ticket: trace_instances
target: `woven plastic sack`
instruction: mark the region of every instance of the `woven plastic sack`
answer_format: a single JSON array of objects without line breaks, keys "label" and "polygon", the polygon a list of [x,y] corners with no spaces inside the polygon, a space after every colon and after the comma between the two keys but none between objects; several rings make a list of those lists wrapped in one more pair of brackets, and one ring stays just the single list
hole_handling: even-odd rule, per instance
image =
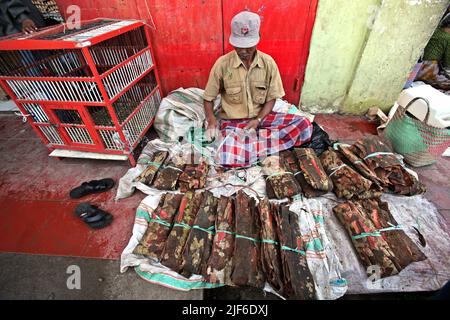
[{"label": "woven plastic sack", "polygon": [[[384,134],[386,138],[390,141],[395,152],[403,155],[407,163],[414,167],[418,167],[433,164],[437,159],[450,145],[450,130],[445,128],[439,128],[431,126],[427,124],[429,119],[430,112],[429,103],[425,98],[418,97],[411,100],[405,108],[399,107],[392,118],[387,125]],[[418,99],[422,99],[426,102],[428,109],[424,121],[419,120],[411,116],[407,112],[409,107]]]}]

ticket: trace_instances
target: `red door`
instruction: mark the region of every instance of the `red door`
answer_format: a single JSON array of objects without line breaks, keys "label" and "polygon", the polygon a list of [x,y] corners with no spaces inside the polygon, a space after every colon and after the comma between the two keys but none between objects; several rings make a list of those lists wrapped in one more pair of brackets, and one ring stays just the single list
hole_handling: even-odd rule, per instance
[{"label": "red door", "polygon": [[224,36],[225,52],[229,52],[233,48],[229,45],[228,40],[230,33],[230,22],[234,15],[246,9],[259,14],[262,20],[261,25],[261,39],[258,49],[270,55],[275,59],[281,74],[286,95],[284,99],[294,104],[298,105],[300,97],[300,92],[303,81],[309,48],[310,39],[313,22],[314,22],[317,0],[291,0],[287,1],[247,0],[239,0],[227,1],[225,0],[223,8]]}]

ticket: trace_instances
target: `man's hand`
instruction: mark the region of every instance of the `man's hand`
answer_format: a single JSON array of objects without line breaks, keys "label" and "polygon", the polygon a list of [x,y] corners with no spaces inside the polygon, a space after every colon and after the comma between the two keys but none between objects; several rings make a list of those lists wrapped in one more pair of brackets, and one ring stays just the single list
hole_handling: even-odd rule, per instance
[{"label": "man's hand", "polygon": [[251,119],[245,127],[244,130],[247,130],[254,129],[258,128],[259,124],[259,121],[256,119],[252,119],[252,121]]},{"label": "man's hand", "polygon": [[206,139],[210,141],[217,136],[218,132],[218,122],[216,118],[214,117],[209,118],[211,119],[207,119],[208,124],[206,132]]},{"label": "man's hand", "polygon": [[37,28],[33,20],[29,19],[25,19],[22,23],[22,31],[27,34],[30,34],[37,30]]}]

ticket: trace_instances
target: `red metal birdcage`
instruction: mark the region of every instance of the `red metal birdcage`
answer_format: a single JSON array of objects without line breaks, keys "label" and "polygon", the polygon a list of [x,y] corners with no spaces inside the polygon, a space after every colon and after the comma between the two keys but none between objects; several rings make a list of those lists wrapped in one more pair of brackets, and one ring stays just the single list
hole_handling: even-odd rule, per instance
[{"label": "red metal birdcage", "polygon": [[130,20],[111,20],[97,19],[82,23],[81,28],[69,30],[65,24],[48,28],[30,35],[21,34],[0,38],[0,84],[15,102],[23,115],[52,152],[50,156],[127,160],[135,166],[133,151],[152,124],[161,99],[161,91],[151,46],[148,27],[142,21]]}]

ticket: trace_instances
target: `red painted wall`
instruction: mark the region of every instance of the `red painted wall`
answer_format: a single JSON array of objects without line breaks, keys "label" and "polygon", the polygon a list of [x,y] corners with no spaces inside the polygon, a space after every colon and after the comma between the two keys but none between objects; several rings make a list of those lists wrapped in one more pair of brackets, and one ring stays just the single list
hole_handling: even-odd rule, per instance
[{"label": "red painted wall", "polygon": [[231,18],[237,13],[247,8],[260,14],[263,19],[261,28],[262,40],[258,48],[274,57],[280,69],[286,93],[286,99],[293,103],[298,103],[309,49],[310,38],[318,0],[188,0],[81,0],[56,0],[62,12],[66,11],[67,6],[75,4],[81,7],[81,19],[86,20],[99,17],[122,19],[143,19],[152,25],[152,19],[157,29],[151,31],[155,57],[163,90],[165,94],[179,87],[204,87],[208,78],[210,68],[218,57],[232,49],[228,43]]}]

